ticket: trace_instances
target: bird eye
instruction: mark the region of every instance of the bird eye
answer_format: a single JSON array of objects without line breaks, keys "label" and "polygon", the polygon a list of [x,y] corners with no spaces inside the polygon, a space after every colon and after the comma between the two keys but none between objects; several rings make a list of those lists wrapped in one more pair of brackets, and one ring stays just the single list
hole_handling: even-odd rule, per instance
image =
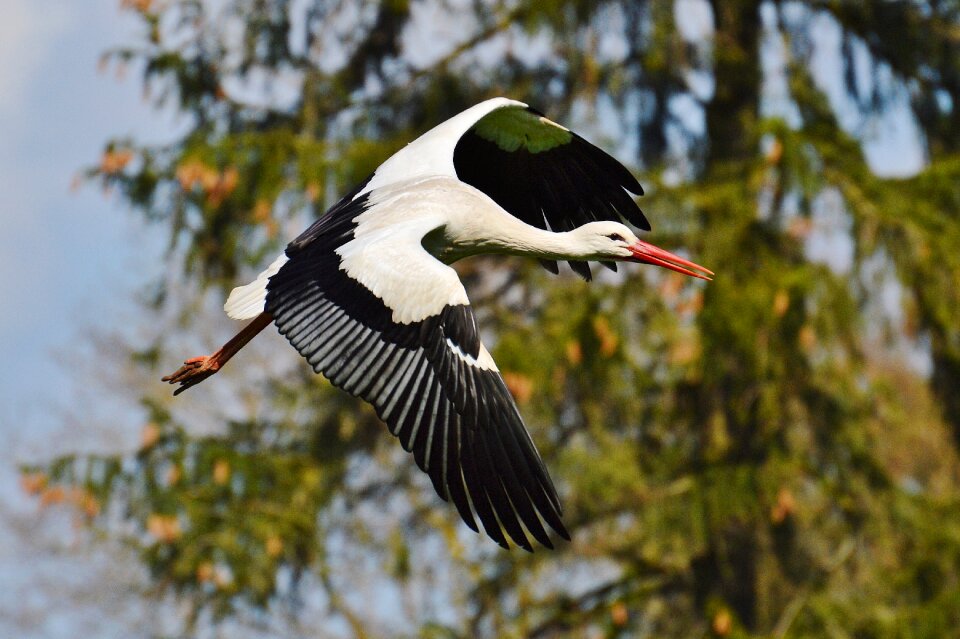
[{"label": "bird eye", "polygon": [[625,242],[626,240],[620,234],[616,233],[612,233],[612,234],[607,235],[608,238],[615,241]]}]

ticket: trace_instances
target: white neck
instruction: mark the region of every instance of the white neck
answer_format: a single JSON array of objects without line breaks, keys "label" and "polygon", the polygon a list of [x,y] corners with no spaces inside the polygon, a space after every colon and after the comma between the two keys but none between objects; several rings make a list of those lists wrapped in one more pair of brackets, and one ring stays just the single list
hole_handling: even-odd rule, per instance
[{"label": "white neck", "polygon": [[568,232],[551,232],[531,226],[510,215],[488,199],[483,205],[474,207],[460,215],[451,216],[443,233],[445,242],[442,259],[449,262],[476,254],[501,254],[554,260],[583,259],[594,255],[594,249],[582,241],[582,234],[576,230]]},{"label": "white neck", "polygon": [[579,259],[587,256],[589,252],[586,248],[578,246],[578,236],[573,232],[551,232],[530,226],[509,215],[510,223],[500,225],[495,228],[488,228],[486,237],[476,244],[480,252],[532,257],[544,259]]},{"label": "white neck", "polygon": [[567,232],[554,233],[531,226],[509,214],[482,192],[455,179],[439,176],[397,183],[377,190],[372,200],[379,210],[369,221],[368,226],[389,228],[390,234],[399,234],[401,228],[419,236],[428,252],[447,264],[472,255],[483,254],[503,254],[557,260],[597,259],[596,248],[586,241],[588,234],[583,227]]}]

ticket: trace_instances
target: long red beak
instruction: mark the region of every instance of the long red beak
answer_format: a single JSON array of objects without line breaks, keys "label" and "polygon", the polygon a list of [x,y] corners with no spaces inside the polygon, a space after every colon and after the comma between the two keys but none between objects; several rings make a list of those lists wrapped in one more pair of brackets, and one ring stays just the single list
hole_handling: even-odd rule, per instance
[{"label": "long red beak", "polygon": [[633,261],[660,266],[682,274],[710,281],[714,273],[708,269],[682,258],[654,245],[638,240],[636,244],[629,247],[633,254]]}]

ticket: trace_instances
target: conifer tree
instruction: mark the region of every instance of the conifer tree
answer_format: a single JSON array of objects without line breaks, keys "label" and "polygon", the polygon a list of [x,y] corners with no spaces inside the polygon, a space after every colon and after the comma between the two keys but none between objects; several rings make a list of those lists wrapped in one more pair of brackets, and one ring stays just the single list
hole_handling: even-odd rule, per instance
[{"label": "conifer tree", "polygon": [[[161,384],[140,388],[147,425],[142,449],[134,457],[69,457],[33,469],[52,487],[72,484],[79,504],[92,503],[91,524],[132,540],[162,593],[173,592],[190,606],[185,634],[205,615],[304,619],[303,597],[317,592],[323,603],[310,622],[325,635],[449,637],[672,636],[787,637],[941,637],[960,626],[960,393],[960,4],[952,0],[918,2],[583,0],[452,1],[143,0],[124,3],[143,24],[141,40],[107,55],[112,63],[136,65],[154,100],[183,114],[190,126],[168,145],[113,139],[89,178],[119,189],[133,209],[170,233],[169,275],[159,281],[149,313],[175,314],[183,331],[208,323],[222,294],[261,268],[303,225],[415,135],[483,98],[504,94],[528,102],[613,152],[638,174],[648,193],[641,201],[659,244],[684,249],[719,275],[708,286],[644,268],[587,283],[515,260],[475,258],[458,265],[502,369],[560,490],[573,541],[552,551],[506,552],[464,528],[366,407],[294,363],[269,381],[242,376],[212,380],[264,398],[256,409],[223,407],[224,431],[202,436]],[[923,166],[910,177],[884,177],[864,154],[873,125],[892,122],[922,136]],[[178,355],[166,330],[153,343],[132,346],[129,357],[157,378]],[[813,61],[831,37],[841,39],[830,69]],[[843,90],[823,88],[839,68]]]}]

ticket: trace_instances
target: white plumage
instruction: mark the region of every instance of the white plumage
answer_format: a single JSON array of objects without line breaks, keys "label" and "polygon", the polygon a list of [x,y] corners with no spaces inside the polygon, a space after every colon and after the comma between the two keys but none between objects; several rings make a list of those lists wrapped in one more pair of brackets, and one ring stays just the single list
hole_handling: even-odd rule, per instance
[{"label": "white plumage", "polygon": [[526,108],[527,104],[506,98],[498,97],[480,103],[466,110],[433,128],[397,152],[378,167],[371,179],[358,194],[358,196],[384,186],[421,177],[444,176],[457,177],[453,159],[453,148],[458,140],[483,117],[496,109],[507,107]]},{"label": "white plumage", "polygon": [[467,305],[469,300],[456,272],[427,252],[422,245],[423,238],[463,211],[476,211],[478,199],[464,190],[451,188],[456,184],[451,178],[434,178],[418,179],[392,184],[371,192],[368,209],[355,218],[356,228],[353,238],[334,251],[341,257],[340,268],[350,277],[365,286],[391,310],[393,322],[409,324],[438,314],[448,305]]},{"label": "white plumage", "polygon": [[621,164],[583,139],[520,102],[497,97],[474,106],[424,134],[384,162],[371,177],[308,228],[252,283],[234,289],[224,306],[230,318],[254,320],[221,349],[209,356],[194,358],[164,380],[179,385],[178,393],[212,375],[263,328],[273,322],[316,371],[343,389],[368,401],[432,480],[439,495],[453,501],[465,523],[478,530],[474,514],[491,537],[507,548],[507,537],[528,550],[532,548],[526,534],[551,547],[544,523],[566,538],[558,495],[489,352],[482,344],[465,289],[449,263],[480,253],[534,256],[555,273],[557,260],[568,260],[574,270],[589,280],[588,261],[599,261],[613,269],[616,261],[646,262],[705,279],[711,271],[639,240],[620,218],[648,231],[649,225],[629,193],[643,194],[639,183]]},{"label": "white plumage", "polygon": [[257,278],[249,284],[242,286],[233,289],[224,305],[224,310],[230,318],[237,320],[245,320],[254,318],[263,312],[269,278],[276,274],[289,258],[284,254],[280,254],[269,267],[259,274]]}]

